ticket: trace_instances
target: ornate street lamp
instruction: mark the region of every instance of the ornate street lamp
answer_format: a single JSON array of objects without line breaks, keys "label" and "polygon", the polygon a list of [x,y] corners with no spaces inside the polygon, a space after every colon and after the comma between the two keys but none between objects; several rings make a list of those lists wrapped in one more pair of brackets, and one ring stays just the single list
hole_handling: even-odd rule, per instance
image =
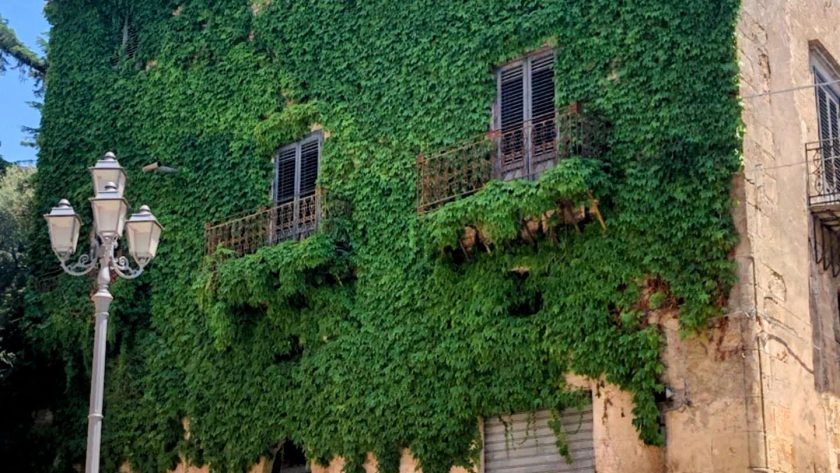
[{"label": "ornate street lamp", "polygon": [[[119,276],[126,279],[134,279],[142,273],[144,268],[156,253],[162,228],[147,206],[143,206],[126,221],[128,205],[123,196],[125,184],[125,173],[113,154],[109,152],[90,169],[94,183],[95,197],[90,199],[94,223],[95,234],[91,239],[89,253],[81,255],[75,263],[67,264],[76,251],[81,222],[68,201],[63,199],[46,215],[52,248],[65,272],[75,276],[81,276],[98,268],[97,291],[92,297],[95,308],[95,332],[88,429],[86,465],[85,473],[98,473],[100,452],[107,322],[110,304],[113,298],[109,291],[112,270]],[[116,257],[115,253],[124,230],[128,229],[128,241],[129,253],[139,267],[133,269],[125,256]]]}]

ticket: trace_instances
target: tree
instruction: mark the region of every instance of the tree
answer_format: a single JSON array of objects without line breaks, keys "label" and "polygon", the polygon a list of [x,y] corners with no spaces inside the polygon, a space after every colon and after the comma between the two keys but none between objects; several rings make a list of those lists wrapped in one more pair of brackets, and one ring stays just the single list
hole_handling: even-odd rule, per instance
[{"label": "tree", "polygon": [[47,66],[45,59],[40,57],[33,51],[21,42],[18,38],[14,30],[8,25],[8,21],[0,15],[0,73],[4,72],[11,61],[15,62],[15,67],[24,67],[29,70],[30,75],[38,80],[42,80],[46,74]]},{"label": "tree", "polygon": [[24,322],[24,290],[28,280],[27,241],[33,222],[33,180],[35,169],[0,161],[0,203],[0,457],[9,471],[37,471],[33,451],[28,446],[33,445],[42,445],[49,441],[43,432],[51,432],[49,425],[54,414],[44,407],[50,405],[45,396],[55,396],[53,392],[47,393],[59,372],[50,366],[50,360],[40,356],[26,337],[27,327]]},{"label": "tree", "polygon": [[[30,213],[33,200],[32,178],[34,174],[34,168],[25,167],[4,163],[0,172],[0,235],[4,235],[0,242],[0,267],[10,261],[20,264],[24,249],[25,237],[28,233],[33,222]],[[1,277],[0,279],[0,291],[3,287]]]},{"label": "tree", "polygon": [[34,174],[34,168],[27,168],[14,165],[6,165],[0,176],[0,236],[0,385],[13,367],[19,345],[14,324],[23,312],[23,290],[26,282],[25,243],[33,223],[32,214],[33,197],[32,178]]},{"label": "tree", "polygon": [[[44,80],[47,68],[46,60],[38,55],[19,40],[14,30],[8,25],[8,21],[0,15],[0,74],[4,73],[12,62],[15,68],[24,68],[35,81],[34,92],[37,97],[41,97],[44,90]],[[26,146],[37,147],[37,138],[40,128],[23,127],[23,131],[30,135],[30,138],[21,143]],[[37,102],[30,102],[30,106],[40,111],[41,103]],[[44,45],[43,39],[39,37],[38,42]],[[0,163],[0,172],[2,172],[2,163]]]}]

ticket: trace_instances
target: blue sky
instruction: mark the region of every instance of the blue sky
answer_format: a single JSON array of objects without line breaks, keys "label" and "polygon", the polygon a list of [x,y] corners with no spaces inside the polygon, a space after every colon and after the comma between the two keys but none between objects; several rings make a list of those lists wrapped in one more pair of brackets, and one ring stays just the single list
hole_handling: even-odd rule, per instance
[{"label": "blue sky", "polygon": [[[21,130],[21,126],[38,127],[40,119],[38,111],[30,107],[27,103],[37,99],[33,93],[34,82],[18,70],[8,68],[6,73],[0,76],[0,153],[6,161],[24,161],[36,159],[36,149],[29,147],[21,146],[20,142],[28,138],[28,135]],[[16,32],[19,39],[28,46],[39,53],[44,54],[36,41],[39,36],[47,37],[49,25],[43,15],[44,0],[0,0],[0,14]]]}]

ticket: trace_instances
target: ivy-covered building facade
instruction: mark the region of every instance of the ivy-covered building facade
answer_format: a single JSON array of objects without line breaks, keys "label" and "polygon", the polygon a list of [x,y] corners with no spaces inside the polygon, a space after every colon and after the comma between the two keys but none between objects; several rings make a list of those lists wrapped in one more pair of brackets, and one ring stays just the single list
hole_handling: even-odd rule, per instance
[{"label": "ivy-covered building facade", "polygon": [[[166,229],[157,257],[139,280],[116,282],[108,352],[102,471],[163,472],[409,471],[544,472],[760,472],[837,471],[840,448],[840,319],[834,161],[840,111],[840,40],[834,32],[840,9],[826,2],[565,0],[448,2],[224,0],[51,0],[46,7],[51,29],[38,166],[37,200],[41,213],[66,196],[89,223],[87,169],[106,151],[114,151],[129,175],[128,200],[148,202]],[[57,276],[44,225],[35,236],[26,319],[30,341],[56,362],[56,377],[41,408],[50,418],[35,425],[24,443],[42,445],[30,463],[31,471],[71,471],[83,462],[92,326],[88,280]]]}]

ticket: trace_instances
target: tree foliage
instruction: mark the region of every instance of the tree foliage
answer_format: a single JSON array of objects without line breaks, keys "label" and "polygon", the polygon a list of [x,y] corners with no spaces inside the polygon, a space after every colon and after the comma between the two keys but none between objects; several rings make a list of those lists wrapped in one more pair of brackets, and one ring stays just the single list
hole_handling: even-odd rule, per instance
[{"label": "tree foliage", "polygon": [[0,236],[0,300],[0,382],[4,381],[13,367],[18,354],[16,345],[19,340],[10,340],[10,334],[15,330],[12,326],[22,315],[22,291],[26,280],[25,261],[26,238],[31,232],[31,210],[33,202],[32,169],[4,163],[0,172]]},{"label": "tree foliage", "polygon": [[8,24],[7,20],[0,16],[0,73],[4,72],[9,65],[10,61],[13,61],[16,67],[24,67],[29,70],[30,74],[37,79],[42,79],[46,73],[47,65],[45,59],[41,58],[33,51],[19,40],[15,32]]},{"label": "tree foliage", "polygon": [[10,263],[17,269],[22,262],[26,240],[32,229],[33,220],[31,215],[34,195],[33,184],[34,168],[9,165],[0,174],[0,234],[4,235],[0,243],[0,263]]},{"label": "tree foliage", "polygon": [[[474,461],[480,437],[475,418],[513,411],[567,406],[580,399],[562,383],[566,372],[604,378],[635,395],[634,423],[644,441],[661,443],[654,395],[660,388],[659,331],[643,322],[639,288],[650,278],[661,280],[679,306],[682,327],[696,331],[718,312],[733,277],[729,185],[739,165],[739,114],[734,39],[737,2],[571,0],[431,2],[341,2],[153,0],[122,8],[122,0],[65,0],[49,3],[50,65],[41,136],[37,206],[42,212],[62,197],[69,198],[89,223],[87,169],[104,150],[113,149],[129,172],[128,201],[150,204],[167,229],[157,259],[138,281],[116,283],[109,346],[103,455],[107,472],[127,459],[138,472],[163,471],[183,455],[216,471],[242,471],[286,438],[304,445],[310,458],[325,460],[341,454],[353,470],[373,451],[384,471],[396,471],[400,450],[409,446],[427,473]],[[596,160],[571,159],[536,183],[498,183],[421,219],[415,208],[416,155],[485,133],[496,91],[492,68],[547,44],[556,46],[557,105],[580,100],[611,123],[607,151]],[[203,223],[268,204],[274,149],[304,135],[316,123],[330,133],[324,143],[319,183],[325,193],[348,203],[353,213],[335,223],[344,235],[322,234],[304,242],[281,244],[242,258],[203,255]],[[46,457],[54,470],[65,471],[82,457],[91,328],[88,281],[64,277],[54,290],[32,292],[27,318],[31,340],[63,363],[65,394],[55,403],[55,442]],[[555,237],[528,243],[517,240],[515,226],[556,198],[576,200],[596,191],[608,230],[595,223],[558,227]],[[460,261],[446,249],[470,221],[496,228],[497,247]],[[37,250],[32,262],[36,277],[55,267],[42,223],[31,238]],[[179,168],[179,174],[141,174],[140,166],[160,158]],[[512,269],[528,268],[526,279]]]},{"label": "tree foliage", "polygon": [[42,421],[51,415],[46,409],[49,404],[49,393],[54,393],[49,384],[57,372],[26,340],[27,323],[24,317],[25,303],[24,291],[28,277],[28,238],[31,233],[34,191],[33,187],[34,169],[6,163],[0,171],[0,455],[4,460],[4,467],[17,471],[26,471],[38,465],[35,453],[27,448],[30,444],[42,442],[43,438],[39,437],[39,427],[33,419],[34,413],[40,413]]}]

